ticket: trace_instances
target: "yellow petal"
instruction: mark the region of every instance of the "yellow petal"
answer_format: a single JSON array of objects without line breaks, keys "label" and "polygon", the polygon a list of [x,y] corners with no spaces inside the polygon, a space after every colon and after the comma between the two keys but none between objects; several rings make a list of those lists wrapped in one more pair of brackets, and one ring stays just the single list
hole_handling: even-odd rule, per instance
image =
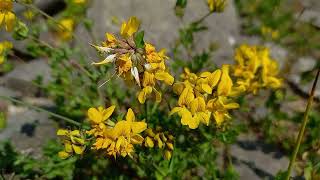
[{"label": "yellow petal", "polygon": [[169,116],[170,116],[176,113],[178,113],[183,109],[180,107],[175,107],[170,111]]},{"label": "yellow petal", "polygon": [[58,155],[61,159],[65,159],[69,157],[70,155],[70,154],[64,151],[60,151],[58,154]]},{"label": "yellow petal", "polygon": [[95,108],[90,108],[88,111],[87,116],[88,114],[89,119],[98,124],[98,123],[102,122],[102,120],[103,118],[101,113]]},{"label": "yellow petal", "polygon": [[152,90],[152,87],[148,86],[144,88],[139,92],[138,97],[138,99],[141,104],[144,104],[148,95],[151,94]]},{"label": "yellow petal", "polygon": [[229,75],[229,65],[223,65],[222,68],[222,73],[220,82],[218,86],[217,93],[218,91],[218,95],[222,95],[227,96],[231,91],[231,89],[233,85],[232,81]]},{"label": "yellow petal", "polygon": [[211,94],[212,92],[212,88],[207,84],[201,84],[201,86],[202,90],[206,92],[207,94]]},{"label": "yellow petal", "polygon": [[74,152],[73,151],[71,143],[66,143],[64,144],[65,146],[65,152],[70,153]]},{"label": "yellow petal", "polygon": [[134,113],[131,108],[129,108],[126,115],[126,121],[130,121],[131,122],[135,121],[135,117]]},{"label": "yellow petal", "polygon": [[78,130],[74,130],[70,132],[70,135],[75,136],[80,136],[80,131]]},{"label": "yellow petal", "polygon": [[222,70],[218,69],[217,70],[213,72],[213,73],[209,75],[207,79],[209,84],[212,88],[216,86],[218,83],[220,79],[221,75],[221,71]]},{"label": "yellow petal", "polygon": [[60,136],[64,136],[68,135],[68,133],[69,131],[64,129],[60,129],[57,131],[57,135]]},{"label": "yellow petal", "polygon": [[166,145],[169,150],[174,150],[174,147],[172,143],[168,142],[167,141]]},{"label": "yellow petal", "polygon": [[151,148],[153,148],[154,147],[154,143],[152,139],[148,136],[145,138],[145,146]]},{"label": "yellow petal", "polygon": [[158,72],[155,74],[155,78],[158,80],[163,81],[167,84],[170,85],[172,85],[174,81],[173,75],[172,77],[169,73],[162,71],[164,72]]},{"label": "yellow petal", "polygon": [[108,108],[104,110],[103,120],[105,120],[110,119],[108,118],[112,115],[113,111],[114,113],[115,105],[113,105]]},{"label": "yellow petal", "polygon": [[132,135],[131,140],[132,144],[141,144],[142,143],[144,139],[141,135],[137,134],[133,136]]},{"label": "yellow petal", "polygon": [[72,146],[75,153],[78,154],[82,154],[85,148],[80,146],[75,145],[73,144]]},{"label": "yellow petal", "polygon": [[134,134],[138,134],[144,131],[147,127],[147,123],[143,122],[133,122],[131,126],[132,130],[133,135]]},{"label": "yellow petal", "polygon": [[172,156],[172,155],[171,151],[166,150],[164,155],[167,160],[170,160]]},{"label": "yellow petal", "polygon": [[174,83],[173,86],[173,92],[176,94],[181,94],[185,87],[183,83],[181,82],[177,82],[179,83]]}]

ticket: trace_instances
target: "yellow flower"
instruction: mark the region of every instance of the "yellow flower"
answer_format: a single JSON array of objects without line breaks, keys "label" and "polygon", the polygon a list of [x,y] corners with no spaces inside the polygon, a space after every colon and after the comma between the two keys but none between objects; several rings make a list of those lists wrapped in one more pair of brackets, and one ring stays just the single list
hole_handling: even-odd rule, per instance
[{"label": "yellow flower", "polygon": [[131,36],[136,32],[137,32],[138,29],[140,25],[140,21],[135,17],[129,17],[131,18],[127,21],[129,22],[123,22],[121,28],[120,33],[122,37],[127,38]]},{"label": "yellow flower", "polygon": [[207,106],[207,107],[212,113],[217,125],[219,126],[226,120],[224,119],[229,119],[231,118],[227,110],[239,108],[239,104],[232,102],[226,97],[222,96],[219,96],[215,98],[208,101]]},{"label": "yellow flower", "polygon": [[131,153],[135,150],[133,145],[138,144],[142,144],[144,138],[139,134],[147,128],[147,124],[144,122],[135,122],[135,115],[130,107],[126,115],[126,120],[121,120],[116,123],[113,127],[110,126],[100,131],[104,131],[97,136],[94,145],[93,143],[93,148],[97,150],[101,149],[105,149],[107,155],[114,156],[116,159],[116,156],[120,155],[124,157],[128,155],[131,156]]},{"label": "yellow flower", "polygon": [[92,135],[92,134],[96,136],[97,136],[103,133],[104,129],[106,129],[106,126],[107,122],[114,111],[115,107],[116,106],[110,106],[109,108],[105,109],[101,106],[97,108],[91,108],[89,109],[87,114],[89,119],[90,119],[90,123],[91,123],[93,128],[89,131],[86,132],[90,135]]},{"label": "yellow flower", "polygon": [[58,37],[62,40],[66,41],[72,39],[75,23],[73,19],[71,18],[66,18],[59,20],[59,22],[56,33],[57,33]]},{"label": "yellow flower", "polygon": [[220,82],[218,86],[217,92],[220,97],[220,95],[227,96],[230,94],[230,93],[232,89],[233,83],[229,75],[229,65],[223,65],[222,68],[222,73]]},{"label": "yellow flower", "polygon": [[222,12],[224,9],[226,5],[226,0],[207,0],[208,5],[211,12]]},{"label": "yellow flower", "polygon": [[7,53],[10,49],[12,49],[13,46],[11,42],[5,41],[4,42],[0,42],[0,65],[5,61]]},{"label": "yellow flower", "polygon": [[129,85],[133,82],[139,86],[140,90],[137,96],[140,103],[145,103],[146,99],[152,95],[156,98],[156,102],[160,102],[162,97],[161,92],[157,90],[159,85],[158,81],[162,81],[168,85],[172,85],[174,81],[174,77],[167,70],[165,62],[168,58],[166,54],[165,48],[157,52],[155,47],[149,43],[145,43],[144,47],[137,47],[133,39],[134,34],[138,29],[140,24],[139,20],[135,17],[131,17],[128,22],[123,22],[120,33],[123,38],[118,39],[113,35],[109,33],[106,33],[106,41],[102,43],[102,46],[92,45],[95,49],[101,53],[106,54],[106,58],[99,62],[95,62],[91,64],[98,65],[102,65],[114,62],[116,71]]},{"label": "yellow flower", "polygon": [[60,129],[56,132],[58,136],[62,136],[62,138],[64,145],[64,151],[60,151],[58,154],[60,158],[65,159],[72,155],[74,153],[79,155],[83,154],[83,153],[85,149],[85,139],[82,133],[78,130],[74,130],[72,131],[64,129]]},{"label": "yellow flower", "polygon": [[270,58],[270,54],[268,49],[264,47],[254,46],[242,45],[236,49],[235,57],[236,63],[233,67],[233,75],[237,78],[236,85],[235,89],[238,89],[239,93],[241,90],[242,92],[246,91],[251,92],[256,95],[259,89],[269,87],[276,89],[281,87],[282,83],[282,79],[278,77],[279,72],[278,63],[274,60]]},{"label": "yellow flower", "polygon": [[12,0],[1,0],[0,3],[0,27],[3,26],[5,26],[6,31],[10,32],[11,30],[12,32],[15,23],[16,17],[14,13],[12,12],[13,4]]}]

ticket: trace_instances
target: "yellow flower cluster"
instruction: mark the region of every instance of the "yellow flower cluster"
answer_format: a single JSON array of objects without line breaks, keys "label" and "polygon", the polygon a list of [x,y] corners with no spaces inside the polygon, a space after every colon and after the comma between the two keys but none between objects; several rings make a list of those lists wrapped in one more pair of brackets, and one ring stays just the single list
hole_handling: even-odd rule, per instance
[{"label": "yellow flower cluster", "polygon": [[228,110],[237,108],[240,106],[236,103],[232,102],[229,97],[236,93],[231,79],[229,75],[229,65],[223,65],[221,71],[219,68],[213,72],[204,72],[199,75],[191,73],[187,68],[182,76],[183,82],[178,82],[173,85],[173,89],[176,94],[180,95],[178,101],[178,106],[171,110],[170,115],[176,113],[181,117],[181,121],[182,125],[188,125],[190,129],[195,129],[199,127],[200,122],[208,126],[210,121],[212,115],[213,116],[218,126],[227,118],[230,118]]},{"label": "yellow flower cluster", "polygon": [[12,32],[15,23],[16,17],[14,13],[12,12],[13,4],[12,0],[1,0],[0,3],[0,27],[3,26],[5,26],[6,31],[10,32],[11,30]]},{"label": "yellow flower cluster", "polygon": [[7,53],[10,49],[12,49],[13,46],[11,42],[5,41],[4,42],[0,42],[0,65],[5,61]]},{"label": "yellow flower cluster", "polygon": [[143,47],[137,47],[135,40],[135,35],[138,30],[140,25],[140,21],[135,17],[131,17],[127,22],[123,22],[120,31],[121,37],[117,38],[112,34],[106,32],[106,41],[102,43],[102,46],[98,46],[92,45],[100,52],[106,54],[106,58],[100,62],[92,64],[97,65],[101,65],[110,63],[114,63],[116,67],[116,71],[118,75],[128,82],[135,82],[141,89],[138,94],[138,98],[139,102],[143,104],[149,96],[154,95],[157,102],[161,102],[161,93],[156,89],[157,81],[162,81],[168,85],[172,85],[174,80],[173,76],[171,76],[166,67],[165,62],[168,58],[166,54],[164,49],[158,52],[156,50],[154,46],[149,43],[144,43]]},{"label": "yellow flower cluster", "polygon": [[233,67],[233,74],[237,79],[237,85],[239,89],[242,89],[242,91],[252,92],[253,94],[257,93],[259,89],[264,88],[270,87],[274,89],[281,87],[282,83],[282,79],[280,79],[278,74],[279,70],[278,63],[274,60],[270,58],[269,49],[265,47],[257,46],[242,45],[236,49],[235,56],[236,63]]},{"label": "yellow flower cluster", "polygon": [[64,151],[60,151],[58,154],[60,158],[65,159],[75,153],[76,154],[80,155],[84,152],[85,148],[85,138],[83,134],[78,130],[74,130],[72,131],[64,129],[60,129],[56,132],[58,136],[62,136],[62,138],[64,145]]},{"label": "yellow flower cluster", "polygon": [[154,130],[149,128],[145,131],[147,136],[145,137],[144,141],[144,145],[147,147],[152,148],[156,146],[157,147],[161,149],[164,149],[164,156],[167,160],[171,159],[174,148],[174,138],[172,135],[167,132],[161,132],[161,129],[157,128]]},{"label": "yellow flower cluster", "polygon": [[88,111],[88,115],[92,127],[93,128],[86,133],[95,137],[95,141],[92,148],[95,150],[103,150],[106,155],[116,157],[120,155],[124,157],[128,155],[131,157],[131,153],[133,153],[135,144],[142,144],[144,138],[139,134],[147,128],[147,124],[144,122],[136,122],[134,113],[133,113],[132,109],[128,109],[125,120],[121,120],[115,123],[110,120],[109,119],[113,112],[116,106],[112,106],[106,109],[101,107],[95,108],[90,108]]},{"label": "yellow flower cluster", "polygon": [[211,12],[222,12],[224,9],[226,5],[226,0],[207,0],[208,5]]}]

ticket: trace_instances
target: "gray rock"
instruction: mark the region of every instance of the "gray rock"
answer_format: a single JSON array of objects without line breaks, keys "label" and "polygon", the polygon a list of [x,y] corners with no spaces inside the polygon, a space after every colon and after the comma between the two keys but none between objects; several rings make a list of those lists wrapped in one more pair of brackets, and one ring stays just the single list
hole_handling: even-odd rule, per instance
[{"label": "gray rock", "polygon": [[22,107],[10,105],[7,118],[7,127],[0,132],[0,141],[9,140],[19,152],[25,153],[31,155],[36,158],[41,156],[41,148],[49,139],[56,138],[56,130],[54,121],[49,119],[47,114],[35,111]]},{"label": "gray rock", "polygon": [[[175,0],[166,0],[162,1],[154,0],[150,0],[146,1],[142,0],[134,0],[130,1],[122,0],[116,1],[106,0],[104,1],[94,1],[88,12],[88,17],[92,19],[94,23],[93,32],[99,41],[103,41],[106,32],[118,33],[121,24],[114,25],[111,21],[112,17],[117,17],[121,21],[126,20],[131,16],[137,16],[142,22],[141,28],[145,30],[145,40],[154,44],[158,49],[165,48],[169,50],[174,46],[175,41],[178,37],[178,29],[192,21],[197,20],[208,12],[208,8],[205,1],[189,1],[185,12],[185,16],[183,19],[183,23],[175,16],[174,12]],[[218,65],[230,62],[233,52],[232,45],[237,41],[239,25],[233,1],[229,1],[228,5],[224,12],[220,14],[214,14],[207,18],[204,23],[209,27],[209,31],[205,32],[202,32],[195,37],[195,42],[200,46],[194,50],[197,51],[202,51],[202,49],[207,48],[210,43],[213,42],[217,43],[220,47],[215,54],[214,60]],[[89,36],[85,33],[83,42],[90,42]],[[91,50],[92,59],[94,59],[95,51]],[[83,33],[85,30],[77,30]]]},{"label": "gray rock", "polygon": [[297,15],[298,19],[303,21],[312,23],[313,25],[319,28],[320,26],[320,10],[306,10],[299,16]]},{"label": "gray rock", "polygon": [[262,177],[271,177],[277,174],[278,171],[286,169],[289,163],[288,157],[281,155],[281,153],[271,147],[267,147],[267,145],[262,143],[257,140],[253,134],[245,134],[238,136],[238,143],[231,145],[230,150],[231,152],[231,156],[235,158],[239,163],[237,164],[243,164],[249,167]]},{"label": "gray rock", "polygon": [[0,85],[0,95],[3,96],[19,97],[21,96],[21,93],[17,91],[9,89]]},{"label": "gray rock", "polygon": [[32,81],[36,79],[40,75],[43,79],[43,84],[47,84],[50,80],[51,79],[50,74],[50,69],[48,64],[45,59],[39,59],[23,64],[19,65],[12,71],[7,74],[3,77],[4,81],[4,86],[5,86],[11,89],[21,92],[23,95],[32,96],[39,91],[39,89]]}]

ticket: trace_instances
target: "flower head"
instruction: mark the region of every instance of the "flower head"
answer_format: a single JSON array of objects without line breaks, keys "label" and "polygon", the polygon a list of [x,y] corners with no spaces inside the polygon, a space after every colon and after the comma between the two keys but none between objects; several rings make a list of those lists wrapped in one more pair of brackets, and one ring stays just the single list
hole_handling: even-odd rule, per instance
[{"label": "flower head", "polygon": [[114,63],[117,74],[127,82],[133,82],[139,86],[140,90],[138,94],[138,99],[141,104],[145,103],[146,99],[151,96],[155,98],[157,102],[161,102],[161,93],[158,89],[158,85],[157,81],[161,81],[168,85],[172,85],[174,80],[173,76],[167,70],[165,62],[168,58],[164,49],[157,51],[155,47],[152,44],[143,42],[143,46],[138,46],[135,41],[135,33],[138,31],[140,23],[136,17],[131,17],[128,22],[123,22],[121,29],[121,37],[119,38],[110,33],[106,33],[106,40],[102,44],[102,46],[93,45],[99,52],[105,54],[106,58],[99,62],[91,63],[95,65],[102,65],[110,63]]},{"label": "flower head", "polygon": [[173,91],[179,95],[178,106],[173,108],[170,113],[171,114],[177,113],[181,118],[181,124],[186,125],[191,129],[196,129],[201,123],[208,126],[212,115],[216,122],[218,126],[225,120],[225,117],[230,117],[227,110],[238,108],[237,103],[230,102],[230,98],[226,98],[234,93],[233,84],[232,80],[229,75],[229,65],[223,65],[221,71],[219,68],[213,72],[203,72],[198,75],[189,71],[191,70],[185,68],[185,72],[181,76],[184,81],[182,82],[178,82],[173,85]]},{"label": "flower head", "polygon": [[112,106],[107,109],[100,108],[100,111],[94,108],[90,108],[88,112],[89,119],[96,119],[95,121],[91,121],[91,125],[95,133],[91,130],[87,134],[94,135],[95,141],[93,145],[93,149],[97,150],[101,150],[105,151],[107,155],[116,157],[120,155],[124,157],[128,155],[129,157],[133,153],[135,144],[142,144],[144,138],[139,134],[147,128],[147,123],[143,122],[136,121],[135,116],[131,108],[128,109],[125,120],[121,120],[116,123],[110,124],[108,125],[104,124],[103,128],[97,127],[97,123],[103,122],[110,117],[114,109],[114,106]]},{"label": "flower head", "polygon": [[281,87],[282,81],[279,77],[279,72],[278,63],[274,60],[270,58],[269,51],[267,48],[263,47],[255,46],[242,45],[236,49],[235,57],[236,63],[232,68],[233,70],[233,74],[237,79],[236,83],[238,88],[243,90],[242,91],[252,92],[253,94],[257,93],[259,89],[263,88],[270,87],[274,89]]},{"label": "flower head", "polygon": [[72,154],[76,154],[80,155],[84,152],[85,148],[85,141],[86,141],[83,134],[78,130],[74,130],[72,131],[64,129],[60,129],[57,131],[57,135],[61,137],[64,144],[64,151],[60,151],[58,155],[59,155],[60,158],[65,159],[72,155]]},{"label": "flower head", "polygon": [[226,5],[226,0],[207,0],[208,5],[211,12],[222,12],[224,9]]}]

